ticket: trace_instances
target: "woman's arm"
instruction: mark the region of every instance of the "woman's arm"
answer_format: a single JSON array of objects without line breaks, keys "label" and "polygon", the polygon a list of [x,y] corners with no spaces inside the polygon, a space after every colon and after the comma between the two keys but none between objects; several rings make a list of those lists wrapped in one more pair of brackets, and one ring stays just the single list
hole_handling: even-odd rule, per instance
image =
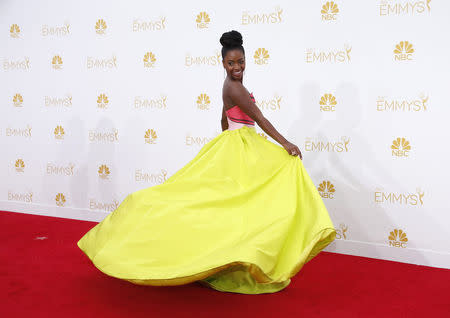
[{"label": "woman's arm", "polygon": [[302,160],[302,155],[299,149],[296,145],[291,143],[282,136],[269,121],[270,120],[266,119],[256,104],[252,100],[248,92],[243,85],[239,82],[235,82],[229,85],[228,93],[232,100],[234,105],[239,105],[239,108],[243,111],[257,123],[265,132],[286,149],[287,152],[292,155],[298,155]]},{"label": "woman's arm", "polygon": [[280,144],[283,144],[288,142],[275,128],[264,116],[260,110],[255,104],[250,97],[249,93],[242,84],[238,82],[236,82],[231,85],[230,84],[228,93],[232,100],[234,105],[239,105],[239,108],[243,111],[250,117],[269,135]]},{"label": "woman's arm", "polygon": [[225,130],[228,129],[228,122],[225,111],[225,106],[223,106],[222,115],[221,123],[222,129],[223,132]]}]

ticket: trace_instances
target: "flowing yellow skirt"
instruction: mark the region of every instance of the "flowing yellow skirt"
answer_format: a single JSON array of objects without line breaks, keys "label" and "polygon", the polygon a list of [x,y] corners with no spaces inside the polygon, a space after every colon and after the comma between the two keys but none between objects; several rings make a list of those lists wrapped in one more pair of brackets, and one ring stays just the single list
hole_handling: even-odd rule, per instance
[{"label": "flowing yellow skirt", "polygon": [[77,244],[99,270],[108,275],[140,285],[165,286],[180,285],[195,282],[220,291],[248,294],[256,294],[277,292],[289,285],[291,279],[304,265],[335,239],[336,232],[322,199],[298,156],[290,156],[285,149],[259,135],[253,127],[244,126],[238,129],[224,131],[202,147],[195,157],[163,183],[131,193],[121,203],[118,208],[86,233]]}]

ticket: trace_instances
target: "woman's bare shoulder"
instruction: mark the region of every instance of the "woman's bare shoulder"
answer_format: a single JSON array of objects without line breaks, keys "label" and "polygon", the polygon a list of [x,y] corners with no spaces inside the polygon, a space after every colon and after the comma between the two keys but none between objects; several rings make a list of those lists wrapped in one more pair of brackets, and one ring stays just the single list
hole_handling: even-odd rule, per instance
[{"label": "woman's bare shoulder", "polygon": [[224,84],[223,88],[223,92],[222,90],[224,96],[230,96],[238,94],[242,94],[249,93],[248,91],[242,83],[238,81],[226,81]]}]

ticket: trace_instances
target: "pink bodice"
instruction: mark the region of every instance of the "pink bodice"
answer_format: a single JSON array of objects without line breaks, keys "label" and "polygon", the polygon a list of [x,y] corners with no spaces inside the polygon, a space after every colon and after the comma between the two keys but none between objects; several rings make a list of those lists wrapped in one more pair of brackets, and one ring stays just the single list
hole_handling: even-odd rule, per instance
[{"label": "pink bodice", "polygon": [[[228,126],[228,130],[232,130],[240,128],[244,126],[254,127],[255,123],[253,119],[240,109],[238,105],[235,105],[229,109],[225,111],[225,112],[227,116]],[[250,92],[250,96],[253,102],[255,102],[254,96]]]}]

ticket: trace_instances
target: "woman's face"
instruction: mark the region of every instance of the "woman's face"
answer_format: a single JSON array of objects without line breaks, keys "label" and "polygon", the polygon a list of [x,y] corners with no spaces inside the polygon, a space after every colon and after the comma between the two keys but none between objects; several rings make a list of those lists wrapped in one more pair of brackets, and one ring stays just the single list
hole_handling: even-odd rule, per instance
[{"label": "woman's face", "polygon": [[245,69],[245,57],[243,52],[239,49],[235,49],[228,51],[225,57],[222,62],[228,76],[229,77],[234,80],[241,80],[243,77],[243,72]]}]

